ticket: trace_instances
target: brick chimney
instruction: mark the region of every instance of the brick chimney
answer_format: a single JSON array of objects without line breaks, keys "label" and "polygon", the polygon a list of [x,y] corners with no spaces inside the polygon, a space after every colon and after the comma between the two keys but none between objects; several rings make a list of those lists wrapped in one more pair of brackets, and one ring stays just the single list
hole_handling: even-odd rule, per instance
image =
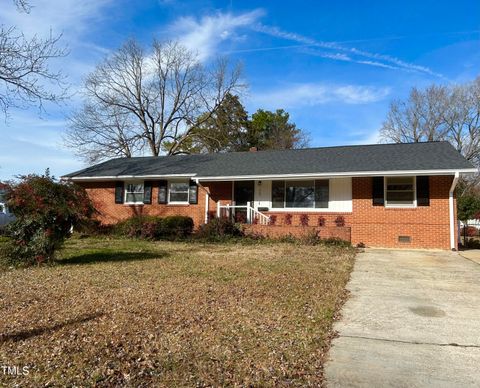
[{"label": "brick chimney", "polygon": [[250,147],[249,151],[252,152],[257,152],[258,148],[257,150],[257,147]]}]

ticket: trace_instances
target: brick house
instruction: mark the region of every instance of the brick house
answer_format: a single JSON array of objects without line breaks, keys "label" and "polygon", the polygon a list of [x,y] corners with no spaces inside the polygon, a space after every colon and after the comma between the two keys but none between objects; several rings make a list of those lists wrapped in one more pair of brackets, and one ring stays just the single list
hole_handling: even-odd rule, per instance
[{"label": "brick house", "polygon": [[477,170],[446,141],[408,144],[385,144],[268,151],[124,158],[113,159],[62,177],[85,187],[99,212],[100,220],[105,223],[114,223],[137,214],[165,216],[170,215],[186,215],[192,217],[197,227],[215,216],[229,216],[244,224],[246,232],[274,236],[289,234],[297,235],[314,228],[323,237],[338,237],[373,247],[397,247],[457,249],[456,204],[454,190],[460,174],[473,174]]}]

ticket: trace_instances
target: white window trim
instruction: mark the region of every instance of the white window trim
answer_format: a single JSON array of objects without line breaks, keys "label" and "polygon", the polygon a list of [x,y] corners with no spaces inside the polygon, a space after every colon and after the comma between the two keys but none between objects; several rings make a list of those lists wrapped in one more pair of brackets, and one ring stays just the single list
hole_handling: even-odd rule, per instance
[{"label": "white window trim", "polygon": [[[168,199],[167,204],[172,205],[188,205],[190,201],[190,180],[169,180],[167,184],[168,194]],[[173,183],[186,183],[188,187],[187,190],[187,200],[185,201],[172,201],[170,200],[171,188],[171,184]]]},{"label": "white window trim", "polygon": [[[138,180],[134,181],[125,181],[124,184],[124,204],[127,205],[144,205],[143,198],[142,196],[142,200],[138,202],[128,202],[127,199],[127,188],[129,184],[133,184],[136,185],[141,184],[143,188],[142,194],[144,194],[145,188],[144,181],[141,181]],[[134,192],[137,193],[141,193],[139,192]]]},{"label": "white window trim", "polygon": [[[273,207],[272,195],[273,193],[273,179],[272,182],[270,197],[270,202],[271,206],[269,207],[269,211],[274,212],[328,212],[331,207],[330,205],[331,201],[331,184],[330,179],[298,179],[294,180],[284,180],[284,198],[283,202],[285,206],[280,208]],[[327,180],[329,184],[328,183],[329,193],[329,198],[327,207],[319,208],[315,207],[308,207],[304,208],[300,207],[286,207],[286,188],[287,182],[298,181],[309,181],[312,180],[314,185],[314,196],[315,194],[315,180]],[[315,204],[315,198],[314,200],[314,206]]]},{"label": "white window trim", "polygon": [[0,214],[7,214],[8,212],[7,208],[5,203],[1,202],[0,203]]},{"label": "white window trim", "polygon": [[413,189],[414,199],[412,204],[388,204],[387,197],[387,179],[391,177],[396,177],[398,178],[400,176],[385,176],[384,179],[384,204],[385,208],[416,208],[417,206],[417,181],[416,176],[402,176],[404,177],[413,178]]}]

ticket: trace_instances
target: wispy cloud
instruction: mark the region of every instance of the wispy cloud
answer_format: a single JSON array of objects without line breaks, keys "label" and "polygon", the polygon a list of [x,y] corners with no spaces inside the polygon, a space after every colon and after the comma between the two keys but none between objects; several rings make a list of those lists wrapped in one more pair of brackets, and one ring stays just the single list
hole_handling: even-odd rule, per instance
[{"label": "wispy cloud", "polygon": [[238,14],[228,13],[218,13],[197,18],[191,16],[187,17],[182,17],[175,21],[168,29],[171,36],[177,39],[187,47],[198,52],[199,60],[205,60],[214,55],[217,51],[220,44],[227,40],[241,39],[237,32],[238,29],[252,26],[265,13],[260,8],[252,11]]},{"label": "wispy cloud", "polygon": [[256,31],[278,38],[295,42],[300,43],[306,48],[320,48],[328,52],[316,52],[312,50],[309,51],[310,54],[336,60],[354,62],[372,66],[382,67],[422,73],[441,78],[445,78],[442,74],[436,73],[427,67],[414,64],[389,55],[374,53],[352,47],[348,47],[335,42],[330,42],[313,39],[299,34],[281,30],[277,27],[257,23],[252,28]]},{"label": "wispy cloud", "polygon": [[314,83],[308,83],[304,84],[294,84],[278,89],[253,94],[251,101],[259,107],[270,108],[276,108],[280,107],[289,109],[313,106],[334,102],[349,104],[364,104],[378,101],[383,99],[390,94],[390,88],[382,88],[358,85],[334,85]]},{"label": "wispy cloud", "polygon": [[102,11],[105,7],[113,2],[113,0],[64,0],[60,1],[56,0],[35,0],[30,14],[19,12],[16,8],[13,1],[5,1],[2,5],[2,11],[0,14],[0,23],[7,25],[15,25],[27,35],[32,35],[36,34],[43,35],[49,33],[51,28],[54,34],[64,33],[70,39],[75,38],[80,34],[91,28],[93,21],[98,21],[102,15]]},{"label": "wispy cloud", "polygon": [[315,39],[296,33],[283,30],[277,27],[264,24],[258,21],[265,13],[261,8],[252,11],[238,14],[218,12],[212,15],[207,15],[199,18],[191,16],[179,18],[166,29],[171,37],[177,39],[187,47],[198,52],[199,60],[205,60],[216,54],[219,50],[221,43],[230,40],[239,40],[245,36],[238,33],[242,29],[264,34],[288,41],[298,43],[294,45],[270,47],[258,47],[250,49],[232,49],[225,53],[238,53],[287,49],[298,49],[307,54],[338,61],[357,63],[364,65],[426,74],[444,79],[442,74],[433,71],[427,67],[408,62],[393,56],[366,51],[335,42],[324,41]]}]

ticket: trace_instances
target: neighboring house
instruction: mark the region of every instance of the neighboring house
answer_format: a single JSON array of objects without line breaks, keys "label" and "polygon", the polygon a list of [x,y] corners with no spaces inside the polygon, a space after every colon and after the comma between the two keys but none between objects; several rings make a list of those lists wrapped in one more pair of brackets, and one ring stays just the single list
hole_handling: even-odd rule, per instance
[{"label": "neighboring house", "polygon": [[187,215],[192,217],[197,227],[213,216],[235,215],[236,219],[249,223],[245,230],[266,235],[299,234],[305,224],[316,227],[322,237],[339,237],[374,247],[403,247],[457,249],[457,236],[456,207],[454,190],[460,174],[473,173],[477,170],[447,142],[427,142],[429,143],[367,145],[288,150],[125,158],[115,159],[69,174],[64,177],[84,186],[100,213],[100,220],[105,223],[114,223],[136,214],[160,215]]},{"label": "neighboring house", "polygon": [[10,213],[7,206],[6,207],[4,195],[6,189],[6,185],[0,182],[0,227],[2,227],[14,219],[13,214]]}]

